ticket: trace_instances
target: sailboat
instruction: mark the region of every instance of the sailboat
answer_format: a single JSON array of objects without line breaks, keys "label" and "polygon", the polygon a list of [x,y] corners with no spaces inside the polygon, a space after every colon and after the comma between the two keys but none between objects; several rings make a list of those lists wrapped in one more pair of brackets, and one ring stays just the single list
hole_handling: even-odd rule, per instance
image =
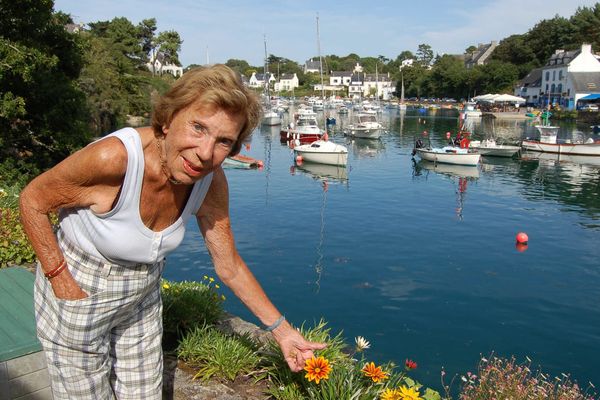
[{"label": "sailboat", "polygon": [[405,99],[404,86],[403,74],[401,74],[401,93],[399,106],[399,110],[406,110],[407,108],[406,104],[404,103]]},{"label": "sailboat", "polygon": [[266,34],[264,38],[265,57],[264,76],[265,82],[264,89],[265,101],[265,105],[264,114],[262,118],[262,125],[273,126],[277,125],[281,125],[282,121],[280,115],[276,111],[272,109],[270,97],[269,79],[268,66],[268,61],[266,39]]},{"label": "sailboat", "polygon": [[[296,160],[333,165],[345,166],[347,163],[348,151],[346,147],[335,143],[328,140],[327,130],[322,137],[322,138],[309,144],[300,145],[294,147],[294,152],[296,156]],[[320,72],[322,95],[323,99],[325,96],[324,92],[323,73],[322,60],[320,48],[319,19],[317,14],[317,40],[320,65]]]}]

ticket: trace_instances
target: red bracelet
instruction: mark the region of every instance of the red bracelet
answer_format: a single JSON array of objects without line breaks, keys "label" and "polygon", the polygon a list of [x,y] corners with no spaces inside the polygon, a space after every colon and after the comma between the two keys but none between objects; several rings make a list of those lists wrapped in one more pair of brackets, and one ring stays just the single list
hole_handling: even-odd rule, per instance
[{"label": "red bracelet", "polygon": [[57,267],[50,271],[45,273],[44,274],[47,279],[51,279],[55,277],[61,273],[67,266],[67,262],[63,259],[62,261]]}]

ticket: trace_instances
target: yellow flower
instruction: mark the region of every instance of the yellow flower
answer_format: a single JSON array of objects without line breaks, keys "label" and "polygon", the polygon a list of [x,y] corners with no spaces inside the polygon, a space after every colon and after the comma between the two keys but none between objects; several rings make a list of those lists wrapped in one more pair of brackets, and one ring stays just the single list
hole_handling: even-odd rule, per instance
[{"label": "yellow flower", "polygon": [[329,374],[332,369],[330,365],[328,360],[321,356],[317,358],[313,356],[311,359],[307,360],[304,369],[307,372],[305,376],[309,381],[315,381],[318,385],[321,379],[329,379]]},{"label": "yellow flower", "polygon": [[210,277],[209,280],[210,284],[211,283],[215,281],[214,278]]},{"label": "yellow flower", "polygon": [[218,289],[221,287],[217,284],[215,284],[215,288]]},{"label": "yellow flower", "polygon": [[165,282],[164,284],[163,282],[162,288],[166,290],[169,289],[170,289],[170,285],[169,284]]},{"label": "yellow flower", "polygon": [[223,295],[221,295],[221,299],[224,300],[226,300],[226,297]]},{"label": "yellow flower", "polygon": [[382,370],[383,369],[379,366],[376,367],[374,363],[370,362],[363,367],[362,371],[366,377],[371,378],[373,382],[380,382],[388,378],[388,373]]},{"label": "yellow flower", "polygon": [[411,387],[411,388],[405,387],[407,386],[402,386],[399,391],[400,395],[399,399],[404,400],[423,400],[420,396],[418,391]]},{"label": "yellow flower", "polygon": [[208,280],[208,276],[206,275],[204,275],[203,278],[204,280]]},{"label": "yellow flower", "polygon": [[382,394],[381,395],[380,400],[400,400],[400,393],[398,390],[394,389],[386,388]]}]

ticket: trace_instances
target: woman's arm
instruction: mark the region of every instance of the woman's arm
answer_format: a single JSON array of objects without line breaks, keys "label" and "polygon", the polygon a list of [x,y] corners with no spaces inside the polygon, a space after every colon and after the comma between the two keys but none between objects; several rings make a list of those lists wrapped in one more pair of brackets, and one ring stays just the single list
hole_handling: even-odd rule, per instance
[{"label": "woman's arm", "polygon": [[[220,168],[214,172],[211,186],[197,216],[198,223],[205,240],[207,248],[211,256],[218,276],[264,325],[270,326],[280,318],[281,314],[269,299],[264,291],[237,251],[235,245],[230,223],[228,201],[228,187],[224,171]],[[293,371],[299,371],[305,366],[305,360],[313,356],[313,350],[325,348],[325,344],[307,342],[286,320],[272,332],[281,349],[288,364]]]},{"label": "woman's arm", "polygon": [[[91,207],[97,211],[109,211],[118,192],[126,169],[127,157],[126,150],[118,138],[109,138],[90,145],[68,157],[54,167],[35,178],[25,187],[20,196],[20,212],[22,224],[36,254],[44,272],[48,272],[59,266],[63,258],[50,222],[49,215],[60,208],[81,207]],[[77,299],[86,297],[86,295],[73,279],[70,272],[66,269],[50,281],[56,296],[63,299]]]}]

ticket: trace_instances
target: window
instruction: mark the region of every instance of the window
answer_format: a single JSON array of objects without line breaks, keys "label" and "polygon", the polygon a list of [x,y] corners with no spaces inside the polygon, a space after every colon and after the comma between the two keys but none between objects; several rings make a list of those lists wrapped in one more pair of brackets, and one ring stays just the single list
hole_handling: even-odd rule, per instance
[{"label": "window", "polygon": [[563,70],[560,70],[559,73],[559,80],[563,80]]},{"label": "window", "polygon": [[550,77],[550,75],[549,71],[546,71],[546,75],[545,80],[548,81],[549,81]]},{"label": "window", "polygon": [[552,84],[551,87],[551,93],[555,93],[556,86],[554,85],[556,84]]},{"label": "window", "polygon": [[553,74],[553,78],[552,79],[553,81],[556,80],[556,72],[554,69]]}]

